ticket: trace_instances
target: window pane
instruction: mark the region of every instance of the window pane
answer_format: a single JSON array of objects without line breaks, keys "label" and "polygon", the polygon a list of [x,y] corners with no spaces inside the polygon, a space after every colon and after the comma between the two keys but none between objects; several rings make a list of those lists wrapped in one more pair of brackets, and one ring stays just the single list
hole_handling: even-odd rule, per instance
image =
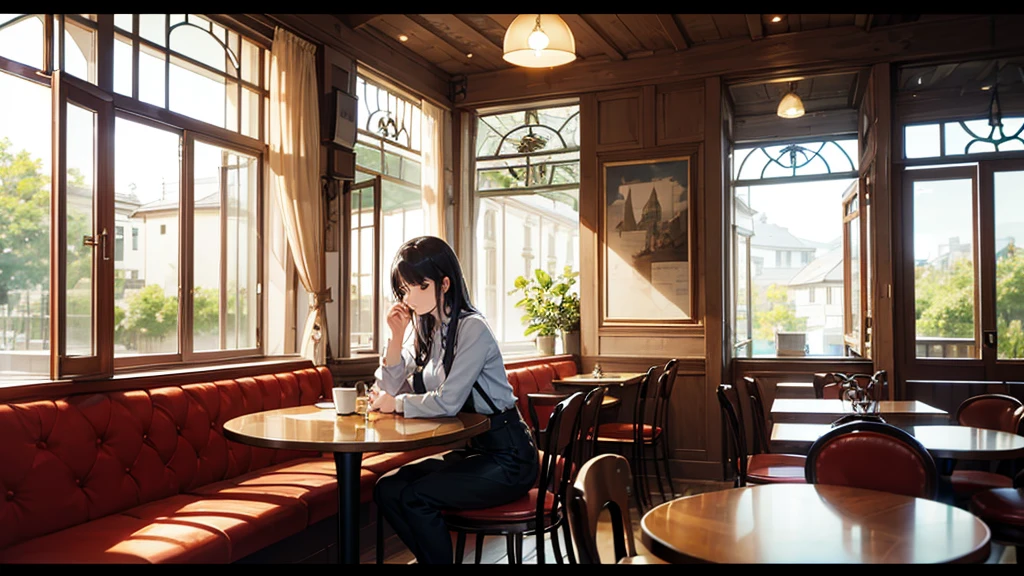
[{"label": "window pane", "polygon": [[996,304],[998,358],[1003,359],[1024,359],[1024,281],[1024,251],[1021,246],[1024,241],[1024,171],[997,172],[994,179],[995,209]]},{"label": "window pane", "polygon": [[380,290],[383,297],[382,302],[385,307],[380,315],[379,334],[387,335],[386,310],[394,303],[390,280],[390,266],[394,256],[405,241],[425,234],[425,214],[422,208],[422,193],[420,187],[383,180],[382,185],[381,246],[381,269],[382,269]]},{"label": "window pane", "polygon": [[914,283],[917,357],[970,358],[976,357],[975,333],[975,270],[974,266],[972,184],[970,179],[913,182],[913,244],[915,267]]},{"label": "window pane", "polygon": [[861,313],[861,279],[860,268],[861,264],[860,220],[857,216],[847,223],[847,229],[849,241],[850,277],[849,281],[850,289],[850,301],[849,305],[850,315],[850,325],[846,327],[846,333],[860,339]]},{"label": "window pane", "polygon": [[[179,300],[179,215],[181,163],[179,157],[180,138],[177,134],[121,118],[115,118],[115,219],[121,228],[131,231],[131,243],[125,243],[122,249],[123,259],[115,261],[114,303],[115,307],[115,358],[135,355],[178,352]],[[146,142],[145,148],[140,148],[139,142]]]},{"label": "window pane", "polygon": [[133,32],[133,18],[132,14],[114,14],[114,25],[119,28],[127,32]]},{"label": "window pane", "polygon": [[[51,132],[51,89],[0,71],[0,221],[5,223],[0,230],[0,383],[48,379],[50,358],[49,309],[50,256]],[[28,241],[14,242],[16,236]]]},{"label": "window pane", "polygon": [[[738,188],[734,208],[738,222],[751,222],[753,234],[750,239],[752,355],[820,355],[841,356],[843,352],[843,301],[841,296],[844,278],[842,200],[855,184],[856,179],[769,184]],[[833,298],[816,298],[811,303],[810,292],[818,289],[832,290]],[[777,341],[785,347],[777,351]]]},{"label": "window pane", "polygon": [[257,162],[255,158],[201,142],[196,142],[195,156],[193,215],[195,232],[193,236],[194,279],[193,296],[193,347],[194,351],[247,349],[256,347],[256,272],[257,256],[256,235],[257,227],[256,184]]},{"label": "window pane", "polygon": [[95,354],[95,342],[93,336],[93,248],[83,244],[83,236],[97,234],[93,227],[94,218],[95,180],[94,173],[96,114],[69,102],[67,108],[67,212],[65,224],[67,228],[65,300],[66,353],[70,356],[91,356]]},{"label": "window pane", "polygon": [[[229,57],[224,47],[208,32],[191,25],[182,25],[176,27],[172,30],[170,38],[171,42],[170,47],[174,51],[191,58],[223,73],[227,73],[233,76],[237,76],[236,67]],[[203,26],[203,21],[198,23]]]},{"label": "window pane", "polygon": [[[350,350],[355,351],[373,348],[373,328],[374,270],[373,187],[365,187],[351,191],[351,240],[350,249],[351,271],[350,302],[351,317],[350,336]],[[389,307],[393,303],[389,281],[388,289],[384,294],[384,304]]]},{"label": "window pane", "polygon": [[10,59],[43,70],[44,27],[43,22],[44,15],[38,14],[31,15],[19,14],[0,14],[0,55]]},{"label": "window pane", "polygon": [[132,54],[132,39],[115,34],[114,53],[114,89],[117,93],[128,96],[132,96],[132,81],[133,77]]},{"label": "window pane", "polygon": [[259,137],[259,94],[249,89],[243,89],[242,104],[242,128],[241,133],[246,136],[257,138]]},{"label": "window pane", "polygon": [[259,46],[243,38],[241,44],[242,44],[241,59],[241,76],[244,81],[254,84],[259,84],[260,51]]},{"label": "window pane", "polygon": [[140,45],[139,64],[139,99],[144,102],[156,105],[162,108],[166,106],[165,99],[165,66],[164,55]]},{"label": "window pane", "polygon": [[[237,91],[228,88],[234,85],[225,85],[225,79],[172,56],[170,70],[170,106],[171,110],[220,127],[228,127],[226,120],[230,117],[232,125],[237,123],[237,108],[232,105],[237,96]],[[228,103],[226,96],[230,93],[233,101]]]},{"label": "window pane", "polygon": [[165,46],[166,36],[166,14],[139,14],[140,35],[144,38],[160,46]]},{"label": "window pane", "polygon": [[63,45],[65,57],[64,61],[65,71],[93,84],[97,83],[97,31],[77,23],[69,17],[65,17],[65,36]]},{"label": "window pane", "polygon": [[928,124],[930,125],[910,126],[905,126],[905,141],[904,145],[906,158],[925,158],[941,156],[939,132],[939,124]]}]

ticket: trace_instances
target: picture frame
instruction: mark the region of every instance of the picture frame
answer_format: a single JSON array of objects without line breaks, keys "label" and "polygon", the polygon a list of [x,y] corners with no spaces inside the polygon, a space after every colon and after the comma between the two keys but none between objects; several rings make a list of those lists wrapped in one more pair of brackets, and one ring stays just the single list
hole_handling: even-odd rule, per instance
[{"label": "picture frame", "polygon": [[333,91],[333,107],[332,120],[328,139],[331,143],[349,150],[353,150],[356,141],[357,97],[335,87]]},{"label": "picture frame", "polygon": [[692,324],[695,306],[693,251],[693,213],[691,209],[693,184],[692,154],[665,157],[601,162],[600,241],[599,265],[601,326],[642,324],[671,325]]}]

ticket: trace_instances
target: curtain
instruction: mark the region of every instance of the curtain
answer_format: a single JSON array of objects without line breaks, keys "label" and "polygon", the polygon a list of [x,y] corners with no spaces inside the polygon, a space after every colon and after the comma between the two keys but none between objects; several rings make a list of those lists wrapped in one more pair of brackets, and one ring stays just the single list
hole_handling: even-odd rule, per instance
[{"label": "curtain", "polygon": [[309,295],[309,309],[300,340],[301,355],[312,360],[315,365],[325,365],[328,336],[325,304],[332,300],[327,286],[324,235],[324,206],[319,184],[320,174],[319,94],[317,80],[314,45],[277,26],[271,51],[270,92],[270,133],[269,150],[271,177],[271,194],[275,197],[300,282]]},{"label": "curtain", "polygon": [[426,222],[425,230],[427,234],[446,239],[445,212],[446,201],[444,156],[442,150],[444,130],[444,110],[423,99],[422,101],[421,127],[423,163],[421,172],[422,182],[422,204]]}]

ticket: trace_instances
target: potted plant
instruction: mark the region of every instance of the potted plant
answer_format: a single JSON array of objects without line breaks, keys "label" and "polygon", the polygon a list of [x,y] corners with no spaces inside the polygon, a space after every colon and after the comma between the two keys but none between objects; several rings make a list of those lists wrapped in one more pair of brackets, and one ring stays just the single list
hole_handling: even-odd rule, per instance
[{"label": "potted plant", "polygon": [[514,305],[526,312],[521,320],[526,327],[523,335],[537,334],[536,342],[539,352],[544,355],[554,355],[554,339],[557,333],[563,335],[563,352],[579,354],[579,328],[580,316],[578,295],[569,289],[575,284],[579,272],[573,272],[570,266],[566,266],[558,277],[553,278],[542,269],[536,269],[532,277],[528,279],[522,276],[517,277],[514,283],[515,288],[508,294],[522,293],[523,297]]}]

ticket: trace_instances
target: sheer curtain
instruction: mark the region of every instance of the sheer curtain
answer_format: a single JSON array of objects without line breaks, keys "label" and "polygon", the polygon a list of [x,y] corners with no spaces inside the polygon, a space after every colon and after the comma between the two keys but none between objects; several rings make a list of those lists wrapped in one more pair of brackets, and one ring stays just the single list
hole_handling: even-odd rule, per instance
[{"label": "sheer curtain", "polygon": [[324,233],[324,208],[319,183],[320,170],[319,97],[315,60],[316,46],[277,26],[271,51],[270,92],[270,178],[271,194],[275,197],[300,282],[309,295],[309,309],[301,337],[301,355],[319,365],[325,365],[328,336],[325,304],[331,300],[326,281]]},{"label": "sheer curtain", "polygon": [[444,125],[444,110],[423,99],[422,101],[421,129],[423,162],[421,171],[422,181],[422,202],[426,223],[425,229],[427,234],[446,239],[445,214],[445,189],[443,145]]}]

